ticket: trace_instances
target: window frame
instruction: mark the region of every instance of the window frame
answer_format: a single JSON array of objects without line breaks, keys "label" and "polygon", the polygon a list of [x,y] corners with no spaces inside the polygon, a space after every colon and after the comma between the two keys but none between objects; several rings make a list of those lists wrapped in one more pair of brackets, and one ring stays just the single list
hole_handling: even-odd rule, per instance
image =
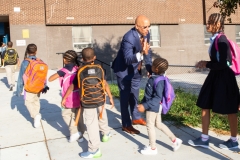
[{"label": "window frame", "polygon": [[[161,37],[160,29],[160,25],[151,25],[150,30],[149,28],[150,36],[150,40],[149,44],[150,42],[150,47],[153,48],[160,48],[161,46],[161,40],[160,35]],[[152,27],[157,27],[158,33],[157,34],[159,35],[155,35],[153,36],[151,31]],[[157,47],[156,45],[152,46],[151,43],[152,42],[158,42],[158,43]],[[152,37],[157,37],[157,39],[154,39],[153,41]]]},{"label": "window frame", "polygon": [[[92,29],[92,26],[72,26],[72,44],[73,50],[75,50],[77,52],[81,52],[82,50],[83,49],[87,47],[92,47],[93,45]],[[89,32],[90,36],[91,37],[75,37],[73,36],[74,28],[82,28],[80,27],[84,28],[89,27],[90,33]],[[82,40],[78,41],[74,40],[75,39],[89,39],[89,41],[80,41]],[[82,47],[75,47],[76,45],[80,46],[84,46]]]}]

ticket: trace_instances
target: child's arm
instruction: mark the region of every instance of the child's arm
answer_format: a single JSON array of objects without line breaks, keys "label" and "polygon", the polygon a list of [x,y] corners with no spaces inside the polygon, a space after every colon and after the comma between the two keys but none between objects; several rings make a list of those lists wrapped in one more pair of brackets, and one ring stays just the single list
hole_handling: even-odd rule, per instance
[{"label": "child's arm", "polygon": [[72,84],[68,87],[67,91],[62,99],[61,104],[64,109],[65,107],[65,105],[66,99],[74,89],[74,84]]},{"label": "child's arm", "polygon": [[107,92],[110,102],[111,106],[112,105],[111,109],[114,108],[114,103],[110,89],[108,84],[106,80],[104,80],[105,88],[106,93]]},{"label": "child's arm", "polygon": [[60,77],[58,73],[54,73],[56,74],[51,75],[48,80],[50,82],[51,82]]}]

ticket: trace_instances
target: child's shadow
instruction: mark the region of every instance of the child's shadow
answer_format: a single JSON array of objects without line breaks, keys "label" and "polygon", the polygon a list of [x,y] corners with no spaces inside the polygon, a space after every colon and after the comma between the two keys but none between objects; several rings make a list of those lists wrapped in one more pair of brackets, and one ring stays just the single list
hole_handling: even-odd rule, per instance
[{"label": "child's shadow", "polygon": [[8,82],[6,77],[4,77],[0,80],[6,85],[4,86],[9,87]]},{"label": "child's shadow", "polygon": [[[24,101],[23,96],[19,96],[13,95],[11,99],[11,103],[10,106],[11,104],[11,109],[14,110],[16,108],[23,117],[28,121],[33,124],[32,121],[33,123],[33,119],[31,118],[29,113],[24,103]],[[15,91],[14,95],[16,93]]]},{"label": "child's shadow", "polygon": [[63,135],[68,136],[69,136],[69,132],[68,127],[64,121],[62,117],[62,111],[60,107],[55,104],[53,104],[49,103],[46,99],[40,99],[41,108],[40,112],[42,116],[42,120],[44,120],[50,125],[58,131],[62,132]]},{"label": "child's shadow", "polygon": [[[137,135],[130,135],[127,133],[123,131],[122,132],[121,116],[120,114],[116,112],[111,110],[112,109],[107,109],[107,113],[108,117],[109,127],[113,128],[114,130],[123,136],[127,138],[134,143],[138,145],[139,151],[140,153],[140,151],[145,145],[140,142],[136,139],[133,137],[137,136],[140,136],[144,138],[149,139],[148,135],[146,135],[141,133]],[[170,123],[165,125],[169,126],[170,125],[170,128],[178,138],[178,135],[180,135],[180,137],[183,141],[183,145],[190,145],[186,142],[193,136],[189,137],[189,133],[192,132],[199,132],[198,135],[202,134],[198,131],[192,128],[187,127],[190,131],[186,135],[186,131],[184,131],[181,129],[179,129],[174,127],[172,128]],[[203,148],[196,148],[196,149],[205,154],[212,155],[210,156],[216,157],[220,159],[227,159],[227,158],[218,153],[211,150],[207,150]],[[169,139],[169,143],[162,142],[161,140],[157,140],[161,138],[160,137],[156,137],[156,144],[160,145],[165,148],[171,150],[173,150],[171,145],[171,141]],[[212,137],[211,138],[212,142],[217,143],[223,142],[222,141],[216,138]],[[118,102],[114,104],[116,105],[115,106],[117,111],[120,111],[120,104],[118,104]],[[107,100],[107,104],[109,104],[108,102]],[[174,130],[171,129],[175,128]],[[140,130],[139,130],[140,132],[142,131]]]}]

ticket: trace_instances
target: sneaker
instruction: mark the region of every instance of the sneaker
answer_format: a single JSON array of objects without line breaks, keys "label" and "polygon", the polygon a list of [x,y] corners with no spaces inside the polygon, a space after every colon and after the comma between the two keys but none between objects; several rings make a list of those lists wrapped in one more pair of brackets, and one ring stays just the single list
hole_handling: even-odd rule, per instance
[{"label": "sneaker", "polygon": [[106,135],[103,135],[102,140],[102,142],[106,142],[109,141],[110,137],[111,137],[111,133],[110,132]]},{"label": "sneaker", "polygon": [[142,153],[140,154],[147,155],[156,155],[158,152],[156,147],[154,150],[150,148],[152,147],[148,146],[145,146],[143,150],[139,151]]},{"label": "sneaker", "polygon": [[230,149],[234,149],[239,148],[239,145],[237,141],[235,142],[234,142],[230,139],[226,141],[221,144],[219,144],[219,147],[222,149],[226,149],[226,150]]},{"label": "sneaker", "polygon": [[10,85],[10,87],[9,91],[13,91],[13,85]]},{"label": "sneaker", "polygon": [[192,146],[199,146],[205,148],[209,148],[209,139],[206,141],[202,141],[201,137],[198,138],[194,140],[189,140],[188,143]]},{"label": "sneaker", "polygon": [[180,147],[182,143],[182,140],[178,138],[175,139],[177,140],[173,143],[172,148],[173,146],[173,151],[177,151]]},{"label": "sneaker", "polygon": [[40,114],[39,114],[35,116],[34,121],[34,127],[36,128],[40,127],[41,123],[40,124],[41,116]]},{"label": "sneaker", "polygon": [[80,138],[81,134],[81,132],[76,132],[78,133],[75,133],[71,135],[70,136],[69,141],[67,142],[71,143],[78,140]]},{"label": "sneaker", "polygon": [[99,148],[96,152],[88,152],[90,151],[80,153],[80,156],[83,158],[98,158],[102,156],[102,154]]},{"label": "sneaker", "polygon": [[82,138],[81,136],[77,141],[80,143],[82,143],[84,140],[83,136]]}]

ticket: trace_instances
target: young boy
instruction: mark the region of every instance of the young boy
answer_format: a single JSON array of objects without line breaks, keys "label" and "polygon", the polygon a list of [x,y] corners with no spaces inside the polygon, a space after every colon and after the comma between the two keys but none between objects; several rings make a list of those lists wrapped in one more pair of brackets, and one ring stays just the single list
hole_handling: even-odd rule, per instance
[{"label": "young boy", "polygon": [[[110,128],[108,127],[108,123],[106,111],[104,108],[102,114],[102,119],[99,119],[99,123],[98,121],[98,117],[97,110],[101,112],[103,106],[99,106],[96,110],[96,108],[88,108],[82,109],[83,116],[82,115],[81,118],[83,117],[88,135],[89,139],[88,146],[88,150],[87,152],[83,152],[79,155],[83,158],[98,158],[102,155],[99,147],[100,143],[99,131],[100,129],[103,135],[102,141],[104,142],[108,141],[111,134],[110,133]],[[94,51],[92,48],[86,48],[82,50],[82,56],[84,64],[85,65],[94,64],[94,61],[96,58]],[[65,105],[66,98],[70,92],[74,89],[74,83],[76,86],[77,82],[76,78],[72,85],[71,85],[63,98],[62,102],[62,106],[66,106]],[[109,96],[110,102],[114,107],[114,104],[112,96],[108,85],[106,81],[104,80],[105,88],[105,90]]]},{"label": "young boy", "polygon": [[6,71],[8,83],[9,85],[9,91],[12,91],[14,86],[15,86],[15,74],[16,66],[17,64],[19,68],[20,63],[19,65],[19,57],[17,52],[13,47],[12,49],[13,44],[12,42],[8,42],[7,45],[7,49],[4,51],[3,51],[2,55],[3,59],[2,61]]},{"label": "young boy", "polygon": [[[40,100],[39,102],[40,93],[33,93],[25,91],[24,100],[25,98],[25,104],[30,114],[30,115],[34,120],[34,127],[36,128],[40,126],[41,125],[40,120],[41,120],[40,107]],[[21,95],[23,90],[23,86],[27,84],[24,84],[23,76],[29,64],[29,61],[27,60],[23,60],[23,61],[20,68],[18,80],[17,85],[17,89],[16,93],[18,97],[19,96]],[[27,47],[26,51],[28,54],[28,59],[36,60],[37,59],[36,55],[37,51],[37,46],[34,44],[29,44]],[[48,88],[46,85],[42,90],[43,93],[47,93],[45,92],[49,89]]]}]

